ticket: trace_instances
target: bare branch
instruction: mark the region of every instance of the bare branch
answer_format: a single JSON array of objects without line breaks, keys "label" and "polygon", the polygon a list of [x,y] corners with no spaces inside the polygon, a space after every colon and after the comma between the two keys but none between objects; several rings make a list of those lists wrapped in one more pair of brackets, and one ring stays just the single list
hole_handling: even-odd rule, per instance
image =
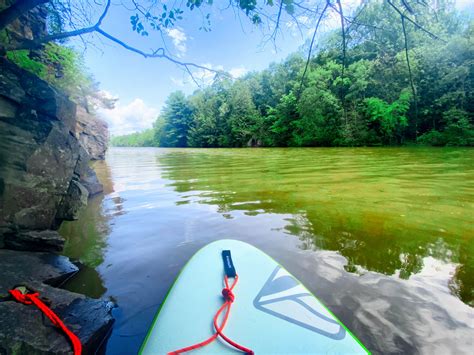
[{"label": "bare branch", "polygon": [[341,12],[339,10],[337,7],[331,4],[330,5],[339,15],[343,17],[345,21],[350,24],[346,27],[346,33],[349,33],[349,28],[350,30],[351,25],[355,25],[360,26],[371,28],[379,30],[386,30],[385,28],[370,24],[364,23],[362,23],[357,20],[365,8],[366,7],[366,3],[365,1],[359,10],[358,13],[353,16],[349,17],[345,15]]},{"label": "bare branch", "polygon": [[280,21],[283,5],[283,0],[280,0],[280,4],[279,9],[275,26],[274,30],[270,38],[276,39],[276,37],[279,27]]},{"label": "bare branch", "polygon": [[[418,111],[417,94],[413,79],[410,61],[409,56],[408,41],[405,24],[405,18],[401,15],[402,29],[403,29],[404,41],[406,60],[409,74],[409,78],[412,91],[415,109],[415,122],[419,121],[418,120]],[[417,129],[415,126],[415,137],[417,134]]]},{"label": "bare branch", "polygon": [[12,45],[6,45],[3,50],[11,51],[27,49],[31,50],[36,49],[42,48],[44,44],[52,41],[59,40],[71,37],[78,36],[96,31],[96,26],[84,28],[78,30],[70,31],[47,36],[40,38],[31,40],[27,39],[22,39],[18,44]]},{"label": "bare branch", "polygon": [[317,11],[314,10],[307,7],[303,5],[302,6],[302,2],[294,2],[294,5],[299,8],[301,8],[301,9],[314,14],[317,14]]},{"label": "bare branch", "polygon": [[106,16],[110,7],[111,3],[111,0],[107,0],[107,2],[103,12],[99,18],[95,26],[98,27],[102,24],[102,22]]},{"label": "bare branch", "polygon": [[129,45],[99,28],[96,28],[95,31],[99,34],[116,43],[128,50],[136,53],[139,54],[145,58],[154,57],[160,57],[164,54],[164,50],[163,48],[159,48],[153,52],[151,53],[146,53],[141,50],[140,50]]},{"label": "bare branch", "polygon": [[97,27],[96,32],[110,40],[118,44],[124,48],[128,50],[136,53],[146,58],[164,58],[175,64],[185,67],[185,68],[192,67],[205,70],[216,73],[221,73],[221,71],[210,68],[190,62],[183,62],[176,59],[165,53],[164,48],[159,48],[154,51],[150,53],[145,52],[141,50],[131,46]]},{"label": "bare branch", "polygon": [[435,39],[439,40],[446,44],[446,41],[445,41],[433,33],[426,29],[415,21],[409,17],[404,14],[397,6],[393,4],[392,0],[386,0],[389,5],[400,15],[402,19],[406,20],[413,24],[417,29],[419,29],[427,34],[434,39]]},{"label": "bare branch", "polygon": [[345,27],[344,16],[341,3],[340,0],[336,0],[338,5],[340,17],[341,24],[342,40],[342,56],[343,54],[342,61],[342,75],[341,73],[342,78],[344,77],[344,73],[346,65],[346,36]]},{"label": "bare branch", "polygon": [[409,4],[406,0],[401,0],[402,3],[405,8],[410,14],[414,15],[414,11],[413,10]]},{"label": "bare branch", "polygon": [[327,0],[325,5],[320,14],[316,24],[315,27],[309,49],[304,71],[301,79],[300,84],[297,95],[297,100],[299,100],[301,93],[304,81],[311,58],[312,52],[316,36],[318,30],[323,17],[326,12],[328,7],[330,4],[329,0]]},{"label": "bare branch", "polygon": [[187,65],[186,67],[185,65],[185,69],[188,74],[197,87],[201,88],[201,85],[198,83],[193,74]]}]

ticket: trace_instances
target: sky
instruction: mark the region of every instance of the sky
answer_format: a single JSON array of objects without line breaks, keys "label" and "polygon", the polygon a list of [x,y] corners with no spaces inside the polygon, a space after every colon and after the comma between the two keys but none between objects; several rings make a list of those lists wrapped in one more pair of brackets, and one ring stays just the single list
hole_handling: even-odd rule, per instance
[{"label": "sky", "polygon": [[[271,62],[278,62],[299,49],[312,35],[311,23],[308,18],[298,18],[300,22],[307,23],[309,27],[298,30],[290,18],[284,15],[281,22],[282,30],[274,42],[268,40],[268,30],[253,26],[243,13],[238,13],[231,9],[224,9],[227,1],[215,0],[213,7],[207,7],[205,13],[210,12],[211,32],[199,30],[202,25],[202,16],[196,11],[184,14],[184,19],[161,36],[158,32],[150,31],[150,36],[143,37],[132,31],[129,18],[133,14],[121,5],[113,4],[101,27],[109,33],[145,51],[149,51],[161,47],[164,39],[168,51],[181,61],[188,61],[211,68],[229,72],[233,77],[237,78],[249,72],[265,69]],[[170,93],[179,89],[188,95],[198,88],[183,69],[165,59],[157,58],[144,58],[96,35],[88,39],[89,43],[84,52],[86,65],[100,83],[100,88],[109,95],[119,99],[113,110],[99,110],[99,116],[107,121],[111,135],[119,135],[142,131],[152,126]],[[203,85],[212,81],[213,73],[196,70],[195,75]],[[472,0],[457,0],[457,8],[474,10],[474,6]],[[327,19],[322,32],[338,25],[338,19],[333,16]],[[342,2],[347,9],[352,8],[358,4],[360,0],[347,0]],[[310,6],[319,0],[307,0]],[[76,42],[78,48],[84,49],[80,42]]]}]

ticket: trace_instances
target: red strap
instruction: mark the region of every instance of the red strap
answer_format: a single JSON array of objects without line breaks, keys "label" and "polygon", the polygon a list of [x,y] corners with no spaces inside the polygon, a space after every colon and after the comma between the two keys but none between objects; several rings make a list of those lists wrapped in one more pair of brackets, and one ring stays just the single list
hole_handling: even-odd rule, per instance
[{"label": "red strap", "polygon": [[69,338],[73,346],[74,351],[74,355],[81,355],[82,351],[82,347],[81,343],[79,339],[75,334],[71,332],[56,314],[45,304],[39,299],[39,293],[34,293],[24,294],[19,290],[15,289],[13,290],[9,290],[9,292],[13,297],[17,301],[24,304],[29,305],[33,304],[37,307],[50,319],[52,323],[63,331]]},{"label": "red strap", "polygon": [[[228,277],[226,276],[224,277],[225,287],[222,291],[222,294],[225,300],[224,304],[218,310],[213,319],[213,323],[216,331],[212,336],[205,340],[199,343],[177,350],[168,353],[168,355],[176,355],[196,349],[203,347],[213,342],[219,336],[223,339],[229,344],[239,350],[248,354],[252,355],[255,353],[251,350],[233,341],[222,333],[223,330],[227,322],[230,313],[231,307],[235,297],[232,291],[237,283],[238,279],[237,274],[234,279],[233,283],[229,288]],[[218,320],[224,310],[225,312],[222,322],[220,326],[218,324]]]}]

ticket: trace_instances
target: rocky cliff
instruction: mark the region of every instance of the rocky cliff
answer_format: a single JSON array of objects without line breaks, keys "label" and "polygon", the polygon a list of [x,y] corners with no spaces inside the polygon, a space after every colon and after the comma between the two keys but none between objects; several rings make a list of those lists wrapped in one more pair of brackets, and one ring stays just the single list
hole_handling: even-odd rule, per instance
[{"label": "rocky cliff", "polygon": [[89,155],[92,160],[104,160],[109,138],[108,129],[106,122],[96,117],[81,106],[77,106],[76,115],[77,120],[76,127],[76,137]]},{"label": "rocky cliff", "polygon": [[70,345],[64,336],[42,318],[38,310],[18,303],[9,297],[7,291],[19,283],[37,291],[49,300],[53,309],[76,334],[81,339],[86,353],[95,353],[112,326],[111,303],[92,299],[54,287],[77,272],[77,267],[66,258],[49,252],[62,251],[64,240],[56,231],[62,221],[77,218],[78,211],[87,203],[88,196],[103,190],[89,164],[90,158],[88,151],[98,160],[104,156],[107,136],[106,127],[99,122],[94,125],[91,116],[87,122],[78,118],[76,105],[41,79],[0,57],[0,317],[0,354],[32,353],[39,354],[64,354],[70,351]]},{"label": "rocky cliff", "polygon": [[[88,192],[87,187],[92,184],[94,175],[88,165],[90,158],[87,152],[76,137],[76,130],[78,123],[76,116],[76,105],[39,78],[1,58],[0,65],[0,234],[6,247],[15,238],[24,238],[29,231],[56,230],[62,220],[75,219],[79,209],[87,203]],[[30,233],[26,240],[27,245],[37,236]],[[97,193],[97,187],[93,186],[90,192]]]},{"label": "rocky cliff", "polygon": [[[46,19],[48,14],[48,9],[43,5],[39,5],[25,13],[15,20],[8,26],[8,30],[10,33],[10,38],[11,43],[15,43],[19,39],[33,39],[47,35],[47,23]],[[0,11],[11,6],[15,3],[15,0],[0,0]]]}]

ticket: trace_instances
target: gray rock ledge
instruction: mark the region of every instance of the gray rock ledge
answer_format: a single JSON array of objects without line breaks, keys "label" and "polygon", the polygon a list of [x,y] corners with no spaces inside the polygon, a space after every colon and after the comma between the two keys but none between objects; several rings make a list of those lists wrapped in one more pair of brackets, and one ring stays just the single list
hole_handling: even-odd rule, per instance
[{"label": "gray rock ledge", "polygon": [[74,275],[78,271],[78,267],[70,262],[67,257],[41,252],[29,252],[0,249],[0,354],[72,354],[72,348],[68,340],[36,307],[17,303],[8,297],[8,290],[19,284],[24,284],[40,292],[41,298],[50,302],[50,306],[60,317],[64,322],[81,340],[84,354],[95,353],[109,333],[113,323],[111,312],[113,306],[111,302],[93,299],[55,287]]}]

